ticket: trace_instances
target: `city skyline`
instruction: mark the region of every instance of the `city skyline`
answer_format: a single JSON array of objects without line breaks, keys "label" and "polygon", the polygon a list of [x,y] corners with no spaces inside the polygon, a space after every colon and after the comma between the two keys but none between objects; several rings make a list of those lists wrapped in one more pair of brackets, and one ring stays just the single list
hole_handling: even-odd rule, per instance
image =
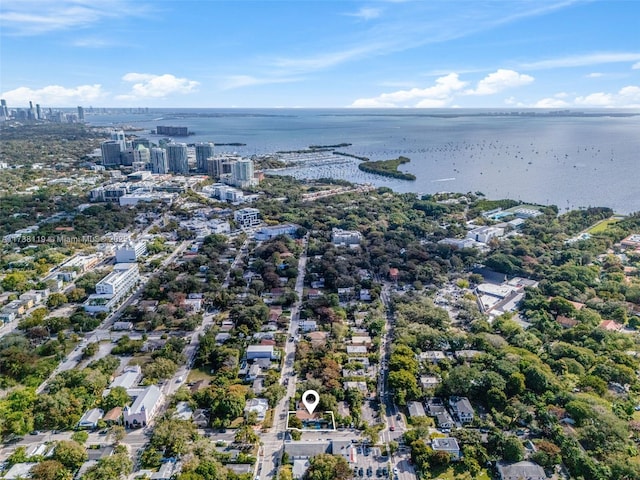
[{"label": "city skyline", "polygon": [[30,100],[45,107],[173,107],[234,108],[320,107],[517,108],[640,108],[640,41],[636,32],[640,14],[640,3],[623,1],[551,0],[537,1],[441,2],[387,1],[303,2],[197,1],[67,0],[59,1],[5,0],[0,7],[0,97],[7,100],[8,108],[27,108]]}]

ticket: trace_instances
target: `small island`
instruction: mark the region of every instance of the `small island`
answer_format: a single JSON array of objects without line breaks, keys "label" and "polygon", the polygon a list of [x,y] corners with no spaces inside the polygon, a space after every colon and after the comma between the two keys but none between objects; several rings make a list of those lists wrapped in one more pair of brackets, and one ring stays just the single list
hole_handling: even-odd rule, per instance
[{"label": "small island", "polygon": [[416,176],[412,174],[398,171],[398,167],[402,164],[410,162],[409,158],[401,156],[395,159],[376,161],[367,161],[359,164],[358,168],[362,171],[379,175],[407,180],[415,180]]}]

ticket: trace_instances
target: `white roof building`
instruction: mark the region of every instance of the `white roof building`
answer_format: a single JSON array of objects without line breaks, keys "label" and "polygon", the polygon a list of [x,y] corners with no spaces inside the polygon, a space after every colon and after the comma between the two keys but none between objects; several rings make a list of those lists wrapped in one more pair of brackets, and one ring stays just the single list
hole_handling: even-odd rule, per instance
[{"label": "white roof building", "polygon": [[125,407],[123,413],[124,423],[126,427],[142,427],[146,426],[156,413],[160,405],[162,397],[162,393],[157,386],[151,385],[142,391],[142,393],[138,396],[130,407]]},{"label": "white roof building", "polygon": [[77,425],[78,428],[83,429],[93,429],[97,427],[98,422],[104,415],[104,411],[98,408],[94,408],[89,410],[82,416]]},{"label": "white roof building", "polygon": [[269,408],[268,401],[263,398],[254,398],[246,401],[246,405],[244,410],[246,417],[252,412],[257,412],[257,421],[263,421]]}]

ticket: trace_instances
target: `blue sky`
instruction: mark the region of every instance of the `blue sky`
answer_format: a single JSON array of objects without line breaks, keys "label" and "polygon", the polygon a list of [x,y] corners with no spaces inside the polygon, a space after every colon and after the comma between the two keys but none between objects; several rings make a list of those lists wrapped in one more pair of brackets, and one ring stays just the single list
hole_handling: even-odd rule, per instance
[{"label": "blue sky", "polygon": [[12,107],[26,106],[29,100],[47,107],[83,106],[106,107],[468,107],[543,107],[547,108],[640,107],[640,2],[633,0],[494,0],[344,1],[100,0],[2,0],[0,7],[0,95]]}]

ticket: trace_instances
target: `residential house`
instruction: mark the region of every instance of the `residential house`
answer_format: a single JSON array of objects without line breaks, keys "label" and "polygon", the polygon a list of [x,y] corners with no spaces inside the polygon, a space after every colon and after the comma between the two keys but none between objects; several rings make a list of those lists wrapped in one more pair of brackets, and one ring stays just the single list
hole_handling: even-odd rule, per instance
[{"label": "residential house", "polygon": [[123,407],[114,407],[106,413],[102,419],[107,425],[111,425],[116,424],[120,425],[122,422],[122,415]]},{"label": "residential house", "polygon": [[366,355],[368,351],[367,347],[366,346],[354,345],[347,345],[346,349],[348,355]]},{"label": "residential house", "polygon": [[264,420],[267,412],[269,408],[268,400],[263,398],[255,398],[247,400],[244,411],[246,418],[252,412],[256,412],[257,416],[257,420],[260,422]]},{"label": "residential house", "polygon": [[299,327],[302,332],[305,333],[316,331],[318,328],[316,320],[304,320],[299,322]]},{"label": "residential house", "polygon": [[372,300],[372,296],[370,290],[366,289],[361,289],[359,295],[359,297],[360,301],[364,301],[369,302]]},{"label": "residential house", "polygon": [[561,327],[566,328],[572,328],[578,325],[579,321],[578,320],[561,315],[557,316],[556,321]]},{"label": "residential house", "polygon": [[423,389],[431,389],[435,388],[441,383],[441,379],[439,377],[435,376],[429,376],[425,375],[420,377],[420,384]]},{"label": "residential house", "polygon": [[624,326],[623,325],[618,323],[613,320],[603,320],[599,325],[600,328],[607,331],[618,331],[622,330]]},{"label": "residential house", "polygon": [[529,480],[543,480],[547,479],[544,469],[539,465],[530,461],[523,461],[509,464],[500,461],[497,465],[497,469],[501,480],[520,480],[524,479]]},{"label": "residential house", "polygon": [[449,437],[443,438],[434,438],[431,444],[433,451],[443,451],[449,454],[452,460],[458,460],[461,458],[461,454],[459,445],[456,439]]},{"label": "residential house", "polygon": [[419,417],[425,417],[426,413],[423,406],[421,402],[413,401],[407,403],[408,412],[410,417],[412,418]]},{"label": "residential house", "polygon": [[366,382],[362,381],[346,381],[343,385],[344,390],[346,390],[353,389],[358,390],[366,396],[368,392],[368,388]]},{"label": "residential house", "polygon": [[424,362],[428,362],[437,364],[441,361],[446,359],[446,356],[443,351],[424,351],[419,354],[419,359]]},{"label": "residential house", "polygon": [[193,414],[192,421],[198,428],[204,428],[208,427],[209,423],[209,411],[205,409],[196,409]]},{"label": "residential house", "polygon": [[460,422],[465,423],[469,423],[473,421],[474,415],[474,411],[469,401],[466,397],[454,397],[449,398],[449,404],[454,414]]},{"label": "residential house", "polygon": [[277,358],[275,350],[273,345],[250,345],[247,347],[246,356],[247,360],[249,361],[261,358],[265,358],[267,359],[274,360]]},{"label": "residential house", "polygon": [[77,425],[77,429],[93,429],[97,428],[98,421],[102,419],[104,415],[104,411],[98,408],[94,408],[85,412],[79,421]]}]

